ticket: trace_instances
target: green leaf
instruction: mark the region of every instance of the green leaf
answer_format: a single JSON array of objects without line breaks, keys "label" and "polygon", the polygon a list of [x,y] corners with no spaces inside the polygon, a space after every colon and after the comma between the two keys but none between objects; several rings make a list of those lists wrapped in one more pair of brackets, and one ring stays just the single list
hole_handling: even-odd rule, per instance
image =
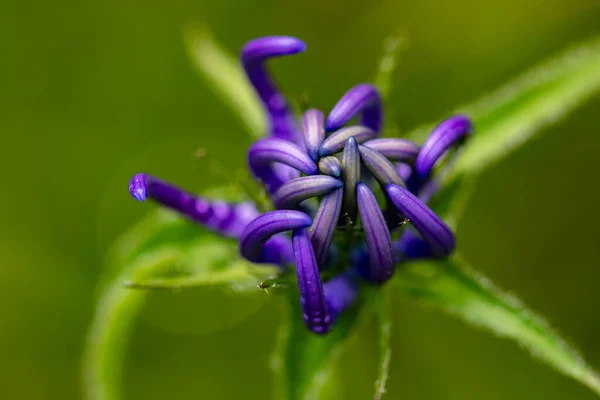
[{"label": "green leaf", "polygon": [[[596,37],[572,48],[540,65],[500,89],[469,105],[457,109],[454,113],[463,113],[472,118],[475,126],[475,134],[468,142],[449,173],[445,178],[445,185],[462,176],[478,174],[542,132],[548,126],[564,117],[600,91],[600,38]],[[431,124],[418,129],[407,135],[414,140],[422,143],[435,124]]]},{"label": "green leaf", "polygon": [[528,350],[534,357],[551,366],[559,372],[578,381],[600,395],[600,377],[584,361],[581,356],[553,331],[544,320],[530,311],[519,301],[495,288],[488,279],[470,270],[458,256],[450,260],[415,262],[399,266],[393,282],[407,296],[428,306],[435,307],[459,317],[468,323],[485,329],[501,337],[512,339]]},{"label": "green leaf", "polygon": [[392,326],[391,307],[389,295],[389,287],[383,288],[374,297],[373,301],[379,324],[379,331],[380,335],[379,342],[380,351],[378,375],[375,384],[375,400],[380,400],[385,392],[385,388],[389,374],[389,368],[392,355],[391,343]]},{"label": "green leaf", "polygon": [[120,398],[121,382],[123,363],[132,328],[147,291],[138,289],[156,289],[179,290],[183,288],[217,286],[236,291],[252,289],[259,293],[256,284],[278,272],[274,267],[253,265],[239,259],[236,241],[221,238],[170,212],[158,211],[146,218],[118,241],[110,256],[110,267],[104,280],[98,298],[93,322],[87,337],[86,353],[84,359],[85,386],[87,398],[97,400],[115,400]]},{"label": "green leaf", "polygon": [[303,322],[299,299],[299,294],[297,290],[290,290],[286,292],[288,307],[287,318],[279,330],[276,349],[272,359],[272,368],[275,374],[276,390],[275,398],[289,400],[312,399],[318,399],[321,393],[331,376],[333,364],[340,356],[347,338],[358,321],[362,303],[341,314],[333,330],[326,335],[320,336],[308,331]]},{"label": "green leaf", "polygon": [[237,58],[231,55],[218,43],[214,39],[206,26],[198,28],[188,28],[184,33],[184,37],[188,54],[197,72],[213,89],[220,98],[230,109],[249,134],[256,138],[264,137],[266,126],[264,113],[254,92],[247,80]]},{"label": "green leaf", "polygon": [[406,38],[398,36],[390,36],[383,41],[383,51],[377,69],[374,82],[384,103],[389,97],[393,88],[393,74],[397,67],[400,52],[406,49],[408,42]]},{"label": "green leaf", "polygon": [[390,339],[391,335],[391,320],[388,297],[384,288],[366,288],[361,289],[361,294],[355,306],[341,314],[333,330],[325,336],[320,336],[308,331],[304,324],[297,290],[290,290],[286,292],[288,307],[287,318],[279,331],[276,349],[272,359],[272,368],[275,374],[276,390],[275,398],[280,399],[292,400],[325,398],[326,386],[333,377],[333,366],[342,354],[344,347],[357,327],[375,313],[377,317],[380,330],[380,363],[377,380],[375,384],[375,399],[380,399],[385,391],[391,357]]}]

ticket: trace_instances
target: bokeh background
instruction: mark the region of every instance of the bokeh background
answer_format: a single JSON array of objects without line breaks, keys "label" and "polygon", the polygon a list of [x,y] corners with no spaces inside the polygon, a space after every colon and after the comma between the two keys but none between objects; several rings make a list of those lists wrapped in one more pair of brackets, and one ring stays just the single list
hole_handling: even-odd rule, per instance
[{"label": "bokeh background", "polygon": [[[110,242],[153,207],[132,201],[126,190],[129,177],[141,169],[198,190],[217,179],[191,156],[197,147],[206,147],[226,165],[242,166],[249,139],[227,110],[196,75],[183,49],[182,30],[188,23],[207,23],[226,47],[236,53],[246,40],[265,34],[290,34],[307,41],[308,53],[273,63],[276,76],[291,99],[308,92],[310,104],[328,110],[349,86],[372,77],[384,37],[402,33],[412,44],[402,55],[388,112],[402,131],[439,118],[457,105],[479,98],[518,73],[571,44],[600,33],[600,3],[596,0],[413,1],[375,0],[236,1],[232,0],[110,1],[7,1],[0,16],[0,131],[2,136],[0,222],[0,397],[7,399],[82,399],[81,360],[85,333],[93,315],[95,293]],[[461,250],[472,264],[541,313],[586,355],[591,364],[600,367],[600,308],[598,235],[600,194],[595,185],[600,164],[599,96],[485,174],[458,232]],[[134,340],[127,357],[124,387],[127,399],[270,399],[272,380],[267,367],[281,313],[280,298],[268,295],[242,302],[225,292],[154,293],[135,327]],[[531,359],[514,344],[473,329],[445,315],[422,308],[395,295],[393,353],[388,399],[594,399],[590,391]],[[377,354],[376,335],[366,325],[336,367],[340,399],[371,399]]]}]

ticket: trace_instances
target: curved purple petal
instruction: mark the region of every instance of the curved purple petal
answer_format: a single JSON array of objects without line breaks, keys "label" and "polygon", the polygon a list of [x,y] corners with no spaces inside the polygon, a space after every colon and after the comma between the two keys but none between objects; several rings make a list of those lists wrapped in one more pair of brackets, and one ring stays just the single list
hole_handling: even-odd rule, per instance
[{"label": "curved purple petal", "polygon": [[374,138],[377,136],[377,132],[365,126],[352,126],[340,129],[324,140],[319,149],[319,155],[322,157],[332,155],[341,151],[349,138],[354,137],[357,143],[361,143]]},{"label": "curved purple petal", "polygon": [[347,140],[342,156],[342,177],[344,184],[344,192],[343,209],[350,220],[354,220],[356,215],[356,188],[360,179],[360,157],[357,143],[353,136]]},{"label": "curved purple petal", "polygon": [[363,145],[373,150],[377,151],[389,160],[403,162],[411,165],[415,163],[421,147],[417,144],[409,140],[400,138],[377,138],[363,143]]},{"label": "curved purple petal", "polygon": [[289,107],[285,98],[278,89],[265,66],[266,61],[272,58],[292,55],[303,52],[306,48],[305,43],[296,38],[284,36],[273,36],[255,39],[249,42],[244,46],[241,52],[241,61],[248,77],[267,110],[270,118],[271,126],[271,136],[292,141],[300,145],[301,139],[298,134],[295,119]]},{"label": "curved purple petal", "polygon": [[375,179],[383,185],[393,183],[397,185],[405,187],[406,185],[400,176],[394,165],[380,153],[363,145],[358,146],[361,160],[364,165],[365,165],[375,178]]},{"label": "curved purple petal", "polygon": [[327,259],[329,249],[339,218],[341,209],[343,194],[343,189],[338,189],[333,192],[326,195],[322,198],[318,209],[313,219],[313,222],[308,231],[310,236],[316,259],[321,270]]},{"label": "curved purple petal", "polygon": [[324,175],[315,175],[313,176],[301,177],[289,181],[282,185],[273,196],[273,200],[274,204],[277,209],[292,209],[297,207],[300,202],[312,197],[324,195],[342,186],[342,182],[335,178]]},{"label": "curved purple petal", "polygon": [[166,207],[176,210],[187,218],[204,226],[224,236],[231,237],[238,237],[246,226],[259,215],[254,205],[248,202],[231,204],[221,201],[212,202],[207,199],[194,195],[145,173],[138,173],[131,178],[129,185],[130,194],[138,201],[144,201],[149,198]]},{"label": "curved purple petal", "polygon": [[304,141],[308,154],[312,160],[316,162],[319,158],[318,151],[321,144],[325,137],[324,116],[320,110],[314,109],[309,109],[304,114],[302,119],[304,136]]},{"label": "curved purple petal", "polygon": [[328,131],[332,131],[340,128],[347,123],[354,117],[360,113],[361,115],[361,124],[368,127],[377,132],[381,131],[382,121],[382,109],[381,98],[377,90],[373,85],[367,84],[358,84],[345,93],[328,115],[326,126]]},{"label": "curved purple petal", "polygon": [[422,180],[428,177],[435,164],[446,152],[450,147],[459,142],[472,133],[473,129],[471,121],[465,116],[461,115],[457,115],[447,119],[434,128],[432,132],[426,140],[422,147],[415,164],[415,169]]},{"label": "curved purple petal", "polygon": [[249,261],[260,262],[263,251],[263,246],[270,238],[279,233],[296,229],[305,228],[311,225],[312,221],[310,217],[303,212],[291,210],[278,210],[263,214],[258,217],[248,224],[240,236],[239,245],[240,254]]},{"label": "curved purple petal", "polygon": [[328,175],[336,178],[340,176],[342,171],[342,165],[338,158],[334,156],[328,156],[320,159],[318,164],[319,170],[321,174]]},{"label": "curved purple petal", "polygon": [[315,256],[309,236],[305,229],[295,229],[292,235],[293,246],[296,263],[296,271],[304,322],[309,329],[318,334],[325,334],[332,328],[332,322],[324,292]]},{"label": "curved purple petal", "polygon": [[395,267],[390,234],[385,220],[375,197],[367,185],[363,183],[359,183],[357,187],[357,192],[358,206],[360,217],[366,238],[367,246],[369,253],[369,278],[375,282],[382,283],[390,279],[394,272]]},{"label": "curved purple petal", "polygon": [[431,247],[433,254],[438,257],[445,257],[451,254],[455,246],[454,235],[448,226],[430,209],[420,200],[407,190],[394,184],[389,184],[386,188],[387,195],[394,205],[412,224],[422,237]]},{"label": "curved purple petal", "polygon": [[286,140],[274,138],[267,138],[256,141],[248,151],[248,163],[251,170],[254,175],[260,178],[270,171],[271,164],[276,163],[281,163],[296,169],[301,172],[308,175],[313,175],[318,173],[318,168],[314,161],[300,148],[293,143]]}]

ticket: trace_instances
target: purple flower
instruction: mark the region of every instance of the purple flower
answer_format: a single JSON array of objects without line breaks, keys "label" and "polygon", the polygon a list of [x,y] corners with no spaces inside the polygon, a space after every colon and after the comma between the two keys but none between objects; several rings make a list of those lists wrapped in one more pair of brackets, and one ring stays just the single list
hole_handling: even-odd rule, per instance
[{"label": "purple flower", "polygon": [[381,98],[376,88],[369,84],[360,84],[347,91],[331,111],[327,119],[327,131],[333,131],[339,129],[357,115],[361,113],[361,124],[379,133],[382,125],[382,109]]},{"label": "purple flower", "polygon": [[293,245],[295,258],[297,278],[301,304],[303,313],[303,318],[307,327],[314,332],[320,334],[326,334],[331,328],[332,322],[324,292],[319,270],[310,238],[305,229],[298,229],[293,231]]},{"label": "purple flower", "polygon": [[359,183],[357,187],[357,192],[358,206],[362,224],[365,232],[367,246],[370,258],[368,275],[371,280],[378,283],[382,283],[388,280],[393,274],[395,265],[394,260],[390,235],[385,220],[374,195],[365,183]]},{"label": "purple flower", "polygon": [[342,165],[340,161],[337,157],[333,156],[328,156],[320,159],[318,165],[319,171],[321,174],[328,175],[334,177],[340,177],[342,169]]},{"label": "purple flower", "polygon": [[305,112],[302,120],[303,124],[304,140],[308,155],[316,162],[319,158],[318,154],[319,148],[325,137],[324,115],[320,110],[314,109],[310,109]]},{"label": "purple flower", "polygon": [[[422,146],[409,140],[397,138],[378,138],[383,123],[381,98],[374,85],[360,84],[347,91],[327,116],[317,109],[308,109],[301,118],[294,115],[269,74],[265,64],[271,58],[304,52],[305,44],[296,38],[279,36],[256,39],[245,45],[241,54],[242,65],[265,108],[270,125],[266,137],[255,142],[248,150],[247,158],[249,171],[265,187],[271,209],[261,215],[251,202],[231,203],[199,197],[146,174],[137,174],[130,180],[129,191],[136,200],[143,201],[148,198],[177,211],[187,218],[223,236],[237,240],[240,255],[251,262],[280,265],[282,274],[288,274],[295,267],[304,322],[311,331],[322,335],[334,328],[335,321],[354,303],[361,286],[367,283],[381,284],[392,278],[397,263],[420,258],[448,257],[456,247],[451,229],[426,205],[439,186],[432,171],[436,163],[452,148],[463,142],[473,130],[470,122],[465,116],[455,116],[439,124]],[[325,269],[336,273],[324,282],[319,272]],[[391,232],[401,229],[398,241],[392,241]],[[378,196],[386,201],[383,211],[377,200]],[[357,116],[360,125],[346,125]]]},{"label": "purple flower", "polygon": [[193,195],[148,174],[138,173],[132,178],[129,185],[130,194],[137,200],[142,202],[149,198],[180,213],[189,219],[198,223],[224,236],[231,237],[238,237],[247,224],[260,215],[253,203],[248,202],[240,203],[228,203],[221,201],[213,201]]},{"label": "purple flower", "polygon": [[241,61],[248,78],[254,87],[268,113],[270,125],[270,135],[274,137],[292,141],[300,145],[301,138],[297,130],[296,119],[290,110],[286,99],[279,91],[265,66],[266,61],[272,58],[292,55],[302,52],[306,49],[305,43],[293,37],[281,36],[274,36],[255,39],[247,43],[243,48],[241,54]]},{"label": "purple flower", "polygon": [[402,215],[408,219],[426,242],[429,244],[434,255],[438,257],[446,257],[453,251],[455,243],[453,234],[449,227],[430,209],[414,195],[407,190],[395,184],[391,184],[386,187],[386,192],[389,198]]},{"label": "purple flower", "polygon": [[308,175],[314,175],[318,173],[318,167],[305,151],[301,149],[293,143],[286,140],[274,138],[267,138],[259,140],[252,145],[248,152],[248,164],[253,175],[262,180],[269,192],[273,192],[280,188],[285,182],[298,176],[298,174],[289,172],[286,176],[285,170],[276,170],[273,165],[277,163],[284,164],[298,171]]},{"label": "purple flower", "polygon": [[415,169],[421,179],[427,178],[436,162],[443,156],[450,147],[459,142],[472,133],[473,129],[471,122],[467,117],[460,115],[449,118],[438,125],[424,143],[418,156],[416,162]]},{"label": "purple flower", "polygon": [[276,208],[281,209],[294,209],[303,201],[312,197],[324,195],[342,186],[342,182],[335,178],[325,175],[316,175],[297,178],[289,181],[282,185],[280,189],[274,194],[273,199]]},{"label": "purple flower", "polygon": [[321,201],[318,209],[315,215],[313,223],[310,228],[309,232],[317,261],[320,269],[325,265],[327,255],[337,224],[340,214],[342,203],[343,191],[340,187],[333,192],[324,196]]},{"label": "purple flower", "polygon": [[356,210],[356,188],[360,179],[360,159],[358,146],[354,137],[350,137],[347,141],[342,156],[343,177],[344,187],[344,201],[343,209],[346,215],[352,220],[355,218]]}]

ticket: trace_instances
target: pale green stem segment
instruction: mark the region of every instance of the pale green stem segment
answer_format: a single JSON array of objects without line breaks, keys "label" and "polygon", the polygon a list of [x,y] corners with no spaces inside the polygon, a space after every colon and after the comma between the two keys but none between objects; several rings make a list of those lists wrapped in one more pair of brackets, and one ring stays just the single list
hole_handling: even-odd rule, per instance
[{"label": "pale green stem segment", "polygon": [[208,287],[221,287],[239,292],[250,290],[261,293],[256,284],[278,273],[275,266],[255,265],[239,259],[235,241],[220,238],[187,221],[168,212],[158,212],[151,215],[122,237],[113,250],[111,259],[116,271],[109,270],[98,299],[93,322],[88,333],[83,367],[86,398],[94,400],[123,400],[122,389],[123,366],[135,322],[148,290],[165,290],[176,291],[187,288]]},{"label": "pale green stem segment", "polygon": [[377,377],[375,384],[375,391],[374,400],[380,400],[386,391],[386,385],[389,375],[389,371],[392,354],[391,344],[392,326],[390,286],[382,288],[378,295],[374,297],[373,301],[375,310],[379,324],[379,365]]},{"label": "pale green stem segment", "polygon": [[259,138],[265,136],[266,128],[266,116],[254,91],[249,83],[237,57],[232,56],[213,38],[207,27],[199,27],[195,28],[188,28],[184,33],[186,48],[193,65],[198,73],[213,90],[253,138]]}]

